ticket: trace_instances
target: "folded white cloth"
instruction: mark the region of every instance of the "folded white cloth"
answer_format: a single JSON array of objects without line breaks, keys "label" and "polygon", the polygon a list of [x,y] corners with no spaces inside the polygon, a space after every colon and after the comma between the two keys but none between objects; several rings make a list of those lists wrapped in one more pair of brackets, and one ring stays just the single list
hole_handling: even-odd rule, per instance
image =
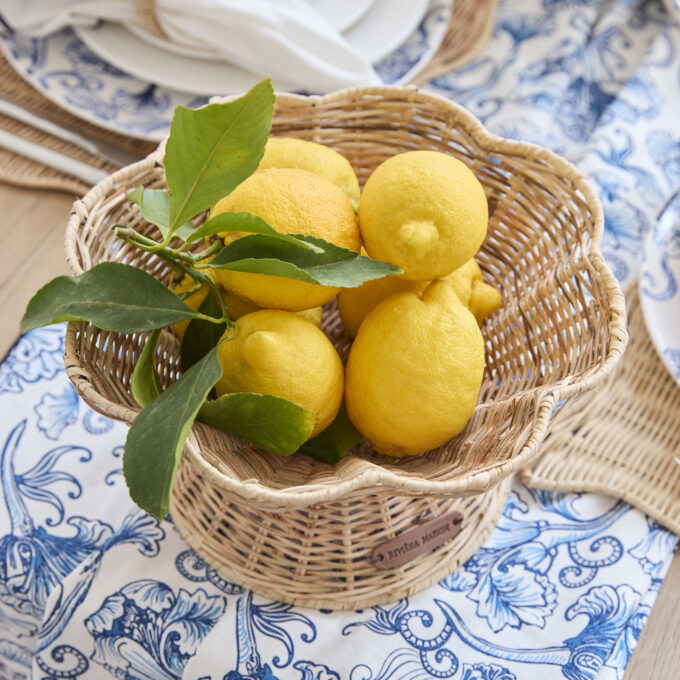
[{"label": "folded white cloth", "polygon": [[[361,84],[378,84],[380,80],[370,64],[306,0],[191,0],[155,0],[153,4],[156,19],[168,41],[177,45],[202,50],[263,77],[267,76],[292,88],[320,92]],[[146,29],[133,0],[3,0],[0,6],[3,18],[15,30],[37,37],[45,36],[66,26],[92,26],[100,20],[109,20]]]}]

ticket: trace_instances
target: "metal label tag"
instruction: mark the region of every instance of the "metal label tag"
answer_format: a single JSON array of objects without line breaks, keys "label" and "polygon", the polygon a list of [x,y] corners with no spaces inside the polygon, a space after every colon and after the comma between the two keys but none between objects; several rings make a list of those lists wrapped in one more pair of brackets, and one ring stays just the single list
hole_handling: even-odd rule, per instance
[{"label": "metal label tag", "polygon": [[403,565],[419,556],[427,553],[449,541],[461,531],[463,516],[459,511],[453,511],[422,524],[401,534],[395,538],[382,543],[375,548],[371,556],[371,561],[377,569],[388,569]]}]

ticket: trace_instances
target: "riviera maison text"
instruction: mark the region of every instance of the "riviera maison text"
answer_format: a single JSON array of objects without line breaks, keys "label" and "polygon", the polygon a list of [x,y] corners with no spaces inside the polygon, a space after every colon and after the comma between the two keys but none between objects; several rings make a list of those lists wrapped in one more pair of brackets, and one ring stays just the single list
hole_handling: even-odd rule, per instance
[{"label": "riviera maison text", "polygon": [[410,541],[405,541],[402,545],[389,550],[387,553],[387,559],[391,560],[406,553],[410,552],[415,549],[423,546],[430,542],[435,538],[447,533],[450,531],[450,522],[448,522],[444,525],[436,528],[424,534],[420,538],[415,538]]}]

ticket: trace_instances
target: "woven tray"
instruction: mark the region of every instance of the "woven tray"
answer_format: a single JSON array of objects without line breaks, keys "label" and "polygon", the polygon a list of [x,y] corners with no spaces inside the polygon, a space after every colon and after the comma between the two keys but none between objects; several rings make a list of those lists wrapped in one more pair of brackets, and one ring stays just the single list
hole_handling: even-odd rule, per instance
[{"label": "woven tray", "polygon": [[551,432],[544,446],[544,453],[535,464],[521,472],[521,480],[532,486],[559,491],[582,490],[609,494],[626,500],[676,534],[680,533],[680,389],[655,351],[644,321],[637,286],[628,292],[628,303],[630,343],[622,362],[598,390],[572,401]]},{"label": "woven tray", "polygon": [[[405,497],[417,498],[433,514],[446,506],[430,504],[488,493],[493,494],[467,509],[470,532],[456,553],[461,560],[473,553],[497,518],[498,484],[535,457],[560,401],[593,388],[609,373],[623,351],[626,342],[624,298],[598,250],[602,226],[601,208],[590,187],[576,169],[545,149],[489,135],[474,117],[450,101],[409,88],[381,87],[352,89],[322,97],[278,96],[272,133],[324,142],[348,157],[363,183],[379,162],[396,153],[418,148],[445,151],[467,162],[484,185],[492,208],[488,236],[477,258],[489,281],[503,292],[504,306],[483,324],[487,355],[486,371],[478,408],[463,433],[437,450],[389,464],[365,443],[335,467],[323,464],[302,455],[282,458],[266,454],[245,441],[197,423],[189,436],[172,506],[174,520],[190,544],[230,579],[257,589],[262,585],[262,565],[273,559],[280,564],[268,586],[279,599],[312,605],[322,601],[349,608],[385,600],[386,572],[367,567],[363,535],[391,535],[415,519]],[[121,222],[149,233],[150,228],[124,197],[134,185],[163,186],[162,150],[145,160],[112,175],[75,204],[67,233],[67,260],[76,274],[103,260],[115,259],[137,264],[165,280],[170,273],[159,259],[115,242],[110,225]],[[145,338],[104,333],[87,324],[69,324],[66,340],[66,371],[84,400],[102,413],[131,423],[139,409],[129,393],[130,374]],[[166,385],[177,376],[178,340],[168,331],[161,336],[156,368]],[[432,564],[426,555],[411,562],[412,574],[402,592],[393,580],[389,593],[411,592],[432,582]],[[328,308],[323,327],[342,353],[349,342],[333,309]],[[304,576],[284,564],[295,545],[313,545]],[[231,539],[236,526],[245,538],[241,564],[235,561]],[[334,532],[319,528],[326,517]],[[350,552],[338,556],[339,540]],[[370,506],[368,515],[356,509]],[[253,541],[252,535],[271,539]]]}]

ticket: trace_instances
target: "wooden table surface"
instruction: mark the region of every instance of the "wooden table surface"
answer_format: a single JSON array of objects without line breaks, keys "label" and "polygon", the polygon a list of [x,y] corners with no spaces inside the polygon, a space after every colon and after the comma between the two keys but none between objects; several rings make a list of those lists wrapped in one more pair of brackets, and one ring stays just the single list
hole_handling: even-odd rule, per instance
[{"label": "wooden table surface", "polygon": [[[74,197],[63,193],[40,190],[21,189],[0,183],[0,217],[1,229],[0,266],[3,294],[0,298],[0,358],[4,356],[16,340],[19,332],[19,322],[29,298],[39,287],[55,276],[68,273],[63,250],[64,230]],[[679,680],[680,673],[680,553],[678,553],[664,582],[653,610],[624,676],[624,680]]]}]

